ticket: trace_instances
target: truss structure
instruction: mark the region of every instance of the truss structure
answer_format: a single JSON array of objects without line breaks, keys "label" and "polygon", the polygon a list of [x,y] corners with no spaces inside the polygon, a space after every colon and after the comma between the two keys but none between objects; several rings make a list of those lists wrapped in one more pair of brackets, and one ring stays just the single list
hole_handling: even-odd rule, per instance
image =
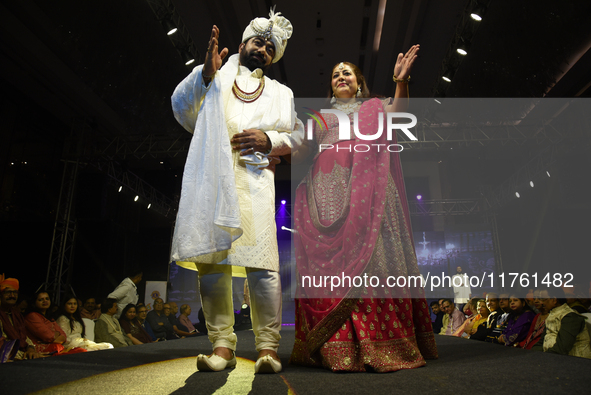
[{"label": "truss structure", "polygon": [[440,200],[424,200],[418,201],[414,200],[408,202],[410,214],[412,216],[446,216],[469,215],[481,213],[481,202],[476,199],[442,199]]}]

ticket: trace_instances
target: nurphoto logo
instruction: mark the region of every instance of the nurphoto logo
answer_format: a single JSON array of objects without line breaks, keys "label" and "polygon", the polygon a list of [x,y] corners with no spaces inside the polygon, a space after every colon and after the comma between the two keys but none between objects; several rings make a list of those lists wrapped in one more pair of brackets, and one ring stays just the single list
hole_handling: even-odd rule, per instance
[{"label": "nurphoto logo", "polygon": [[[318,112],[310,108],[304,107],[313,113],[305,113],[311,117],[307,122],[307,131],[306,135],[308,140],[313,140],[314,120],[320,130],[328,130],[328,125],[322,114],[333,114],[338,118],[339,141],[351,140],[351,124],[348,115],[342,111],[335,109],[322,109]],[[416,116],[410,113],[402,112],[388,112],[386,115],[386,136],[387,140],[391,141],[396,129],[400,130],[411,140],[418,141],[417,137],[408,130],[417,125],[417,120]],[[359,130],[359,113],[354,111],[353,130],[354,134],[358,139],[366,141],[373,141],[379,139],[384,132],[384,112],[378,112],[378,129],[375,134],[362,134]],[[366,152],[374,148],[379,152],[383,147],[390,152],[402,152],[403,146],[399,144],[354,144],[353,149],[357,152]],[[335,148],[332,144],[319,144],[319,151]],[[409,119],[410,123],[394,123],[401,119]],[[350,150],[350,147],[341,147],[337,146],[336,150]]]}]

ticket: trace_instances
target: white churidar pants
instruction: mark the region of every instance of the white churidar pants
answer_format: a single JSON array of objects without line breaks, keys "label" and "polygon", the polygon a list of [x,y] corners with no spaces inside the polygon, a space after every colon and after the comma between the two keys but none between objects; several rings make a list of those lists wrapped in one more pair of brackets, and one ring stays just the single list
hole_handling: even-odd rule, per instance
[{"label": "white churidar pants", "polygon": [[[203,264],[197,263],[201,300],[209,338],[214,348],[225,347],[236,351],[237,338],[233,331],[234,317],[232,294],[232,265]],[[246,267],[251,304],[251,318],[257,352],[266,349],[277,351],[280,339],[282,298],[280,277],[278,272]]]}]

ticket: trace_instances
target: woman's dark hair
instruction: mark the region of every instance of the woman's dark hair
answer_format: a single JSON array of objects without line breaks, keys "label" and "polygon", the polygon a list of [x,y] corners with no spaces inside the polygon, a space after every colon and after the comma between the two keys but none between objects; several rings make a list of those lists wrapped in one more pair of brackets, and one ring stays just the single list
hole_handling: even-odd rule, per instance
[{"label": "woman's dark hair", "polygon": [[48,295],[51,301],[53,301],[52,295],[47,291],[43,290],[39,290],[29,299],[27,308],[25,312],[25,316],[32,312],[35,312],[40,314],[50,320],[54,320],[53,319],[51,311],[51,303],[50,305],[45,314],[44,314],[38,309],[36,305],[36,301],[39,295],[43,293],[49,294]]},{"label": "woman's dark hair", "polygon": [[[516,294],[513,294],[513,293],[509,295],[509,299],[511,299],[513,297],[518,298],[522,303],[523,309],[520,314],[529,310],[530,311],[531,311],[531,307],[530,307],[525,298],[520,297]],[[513,316],[517,314],[513,311],[512,310],[509,314],[509,316]]]},{"label": "woman's dark hair", "polygon": [[120,314],[119,320],[124,320],[129,321],[129,320],[126,316],[127,312],[132,308],[135,308],[137,312],[137,306],[133,304],[128,304],[122,311],[121,316]]},{"label": "woman's dark hair", "polygon": [[361,87],[361,98],[370,98],[370,92],[365,79],[361,71],[355,64],[348,62],[340,62],[335,65],[331,69],[329,76],[328,98],[331,98],[333,95],[331,83],[334,70],[342,63],[350,67],[355,75],[357,80],[358,85]]},{"label": "woman's dark hair", "polygon": [[78,304],[78,299],[75,295],[71,294],[66,294],[62,302],[58,311],[58,316],[62,315],[69,319],[70,325],[71,330],[73,331],[75,322],[80,323],[82,327],[82,331],[81,335],[84,339],[85,335],[85,324],[81,316],[79,307],[75,312],[71,314],[66,311],[66,306],[67,302],[74,298]]}]

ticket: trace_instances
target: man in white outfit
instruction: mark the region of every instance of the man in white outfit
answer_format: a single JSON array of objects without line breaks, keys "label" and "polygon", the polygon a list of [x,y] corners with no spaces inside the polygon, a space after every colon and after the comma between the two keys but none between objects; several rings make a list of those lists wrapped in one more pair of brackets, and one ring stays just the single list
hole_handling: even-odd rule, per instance
[{"label": "man in white outfit", "polygon": [[452,285],[454,293],[454,303],[457,309],[462,313],[463,306],[470,300],[471,296],[471,289],[469,281],[469,277],[464,273],[461,266],[458,266],[456,270],[457,272],[452,278]]},{"label": "man in white outfit", "polygon": [[115,319],[119,319],[122,310],[129,304],[137,305],[139,298],[137,292],[137,284],[142,281],[143,272],[139,271],[133,271],[118,285],[116,289],[106,297],[114,299],[117,301],[118,310],[114,316]]},{"label": "man in white outfit", "polygon": [[197,66],[177,87],[172,98],[173,111],[180,124],[193,135],[184,171],[181,198],[173,240],[171,260],[184,267],[198,270],[202,305],[210,340],[213,345],[213,355],[198,355],[198,370],[216,371],[235,366],[236,336],[233,332],[234,318],[232,298],[232,266],[245,268],[250,291],[252,322],[259,354],[255,369],[257,373],[272,373],[281,371],[281,363],[276,352],[279,344],[281,323],[281,290],[275,218],[274,166],[278,161],[277,156],[287,155],[303,139],[303,125],[296,119],[292,90],[265,76],[265,71],[281,58],[292,32],[292,23],[272,10],[269,18],[255,18],[244,31],[238,54],[231,56],[222,68],[221,63],[228,53],[227,47],[218,53],[219,28],[213,27],[204,65]]}]

